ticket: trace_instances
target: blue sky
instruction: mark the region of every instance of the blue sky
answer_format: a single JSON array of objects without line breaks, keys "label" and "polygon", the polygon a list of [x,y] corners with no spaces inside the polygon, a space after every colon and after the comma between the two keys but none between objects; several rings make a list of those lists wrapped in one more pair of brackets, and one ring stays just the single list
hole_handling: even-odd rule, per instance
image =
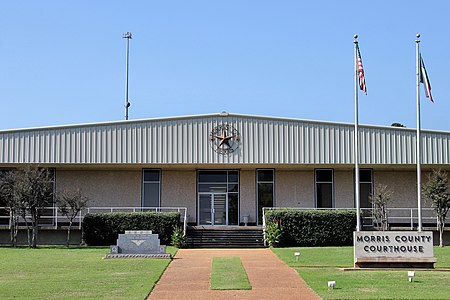
[{"label": "blue sky", "polygon": [[2,113],[0,129],[31,127],[124,120],[125,64],[125,42],[121,33],[128,31],[134,33],[130,45],[130,119],[138,119],[222,112],[298,118],[352,123],[354,119],[354,65],[353,34],[358,33],[369,95],[360,94],[360,124],[388,125],[397,121],[411,128],[416,127],[415,80],[415,34],[421,32],[421,50],[431,82],[435,104],[425,98],[421,87],[422,109],[422,128],[450,131],[450,99],[444,88],[449,86],[450,54],[449,17],[450,1],[345,1],[266,1],[262,0],[192,1],[4,1],[1,6],[0,21],[2,36],[0,43],[0,97]]}]

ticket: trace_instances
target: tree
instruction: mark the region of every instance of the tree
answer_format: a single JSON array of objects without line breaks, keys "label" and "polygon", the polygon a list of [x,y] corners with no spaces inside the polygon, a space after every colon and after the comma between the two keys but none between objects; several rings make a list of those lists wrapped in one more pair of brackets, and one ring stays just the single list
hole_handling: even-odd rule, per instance
[{"label": "tree", "polygon": [[393,127],[400,127],[405,128],[406,126],[400,123],[396,122],[395,122],[390,125]]},{"label": "tree", "polygon": [[392,196],[393,192],[387,189],[387,185],[378,184],[375,188],[374,194],[369,197],[369,199],[373,206],[373,214],[377,228],[382,231],[386,231],[389,227],[388,216],[387,204],[392,201]]},{"label": "tree", "polygon": [[438,225],[440,238],[440,242],[439,246],[442,247],[444,246],[443,240],[443,236],[445,225],[446,217],[450,207],[450,196],[448,182],[448,178],[447,173],[439,170],[433,170],[433,172],[428,175],[428,182],[423,186],[422,191],[424,197],[426,202],[430,202],[438,220]]},{"label": "tree", "polygon": [[58,207],[58,211],[62,214],[67,217],[69,221],[69,225],[67,235],[67,247],[69,247],[71,229],[73,222],[76,217],[83,209],[87,207],[88,199],[87,197],[83,195],[80,189],[74,190],[65,190],[58,194],[57,193],[56,202]]},{"label": "tree", "polygon": [[23,203],[31,217],[31,221],[32,235],[30,240],[28,221],[26,217],[26,212],[22,210],[22,216],[25,220],[27,226],[28,240],[30,247],[34,248],[37,246],[37,242],[39,223],[38,225],[39,219],[44,208],[53,204],[53,179],[50,173],[47,169],[36,167],[27,166],[26,168],[17,170],[15,178],[15,196],[19,202]]},{"label": "tree", "polygon": [[15,194],[15,179],[16,173],[12,170],[2,173],[0,176],[0,206],[4,206],[8,208],[9,212],[10,236],[11,245],[14,247],[17,245],[18,225],[19,221],[21,206]]},{"label": "tree", "polygon": [[[52,205],[53,197],[53,179],[49,171],[42,168],[28,166],[22,169],[10,171],[2,174],[0,181],[0,201],[2,205],[6,205],[9,209],[11,230],[11,242],[14,247],[17,243],[18,223],[21,216],[27,228],[28,244],[32,247],[36,247],[37,243],[38,227],[38,222],[43,208]],[[30,229],[28,215],[31,215],[31,226],[32,234],[30,238]]]}]

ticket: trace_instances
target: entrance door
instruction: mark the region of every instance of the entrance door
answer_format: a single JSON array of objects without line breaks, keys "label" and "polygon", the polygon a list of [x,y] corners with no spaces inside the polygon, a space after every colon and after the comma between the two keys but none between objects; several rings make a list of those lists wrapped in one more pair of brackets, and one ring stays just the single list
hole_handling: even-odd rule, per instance
[{"label": "entrance door", "polygon": [[226,193],[199,193],[199,225],[228,225],[228,201]]},{"label": "entrance door", "polygon": [[198,201],[197,210],[198,225],[239,225],[239,171],[233,170],[202,170],[198,172],[198,192],[197,197]]}]

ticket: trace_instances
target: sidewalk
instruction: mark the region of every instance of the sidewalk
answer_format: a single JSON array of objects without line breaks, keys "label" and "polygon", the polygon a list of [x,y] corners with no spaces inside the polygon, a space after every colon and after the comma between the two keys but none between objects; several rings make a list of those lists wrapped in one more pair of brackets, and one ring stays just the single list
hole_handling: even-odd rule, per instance
[{"label": "sidewalk", "polygon": [[[291,299],[320,299],[306,284],[296,271],[285,264],[269,249],[180,249],[154,289],[148,299],[191,299],[195,300],[212,299]],[[210,290],[210,280],[212,257],[240,257],[253,290],[230,290],[224,291]]]}]

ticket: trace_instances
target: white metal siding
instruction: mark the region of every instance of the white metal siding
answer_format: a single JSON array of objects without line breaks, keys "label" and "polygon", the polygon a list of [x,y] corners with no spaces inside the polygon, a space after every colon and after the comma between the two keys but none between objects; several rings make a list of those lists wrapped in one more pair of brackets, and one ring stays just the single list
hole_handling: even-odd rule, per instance
[{"label": "white metal siding", "polygon": [[[39,129],[0,131],[0,163],[5,164],[13,163],[84,164],[353,164],[353,125],[297,120],[235,115],[211,115],[182,118],[162,119],[73,126],[67,126]],[[360,126],[360,164],[415,164],[415,130],[384,127]],[[450,164],[450,132],[422,132],[422,163],[427,164]],[[241,139],[239,148],[229,156],[217,154],[210,145],[209,134],[213,127],[222,123],[232,124],[240,133]]]}]

